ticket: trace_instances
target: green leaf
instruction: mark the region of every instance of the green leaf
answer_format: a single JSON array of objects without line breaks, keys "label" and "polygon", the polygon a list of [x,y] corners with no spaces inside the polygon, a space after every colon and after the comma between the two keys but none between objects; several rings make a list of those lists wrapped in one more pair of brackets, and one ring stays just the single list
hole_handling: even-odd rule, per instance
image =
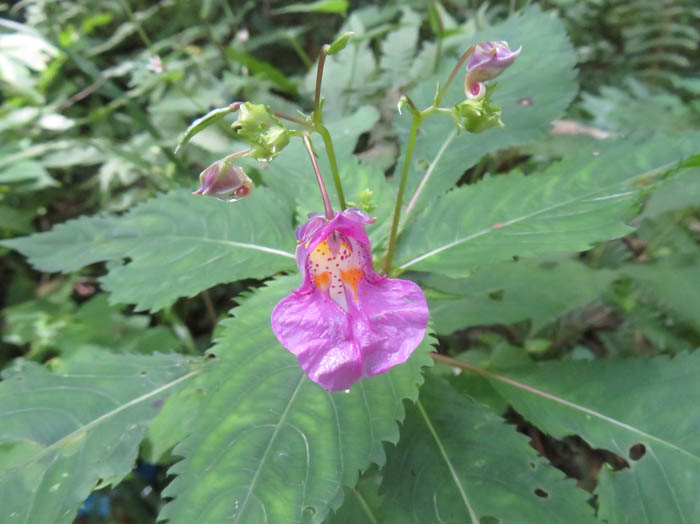
[{"label": "green leaf", "polygon": [[7,324],[1,338],[4,342],[19,345],[29,344],[30,350],[28,357],[41,358],[45,351],[53,349],[65,356],[85,346],[97,347],[123,353],[133,352],[152,353],[158,351],[172,351],[177,349],[180,344],[174,334],[164,326],[150,326],[151,318],[147,315],[123,315],[118,308],[108,305],[107,294],[100,294],[83,303],[78,309],[70,299],[69,295],[73,287],[71,283],[54,295],[20,303],[5,309],[4,314]]},{"label": "green leaf", "polygon": [[489,377],[494,388],[527,420],[543,431],[557,438],[578,434],[592,447],[606,449],[627,460],[629,467],[614,472],[604,470],[597,489],[600,519],[611,524],[649,522],[693,522],[700,509],[696,487],[700,481],[700,439],[698,433],[700,414],[696,408],[700,399],[700,353],[684,353],[672,359],[662,357],[646,360],[552,362],[508,370],[506,376],[494,374]]},{"label": "green leaf", "polygon": [[418,41],[418,33],[422,19],[408,7],[404,7],[399,27],[395,30],[387,34],[381,42],[381,52],[380,67],[388,85],[406,85],[409,80],[409,74],[413,61]]},{"label": "green leaf", "polygon": [[260,278],[294,267],[294,234],[291,223],[291,210],[266,188],[258,188],[251,196],[233,203],[192,195],[180,189],[150,200],[134,208],[124,216],[104,215],[80,218],[55,227],[50,232],[4,241],[3,245],[16,249],[25,254],[36,268],[45,271],[74,271],[86,265],[100,261],[112,261],[108,274],[101,279],[104,289],[112,293],[111,301],[136,304],[137,310],[163,308],[181,296],[192,296],[216,284],[247,278]]},{"label": "green leaf", "polygon": [[420,401],[414,406],[409,406],[399,445],[389,452],[382,487],[385,495],[382,511],[385,516],[379,522],[395,523],[460,522],[478,524],[482,522],[574,523],[593,522],[593,509],[585,503],[589,494],[577,488],[573,480],[565,480],[563,474],[549,466],[528,443],[528,439],[490,410],[466,396],[458,394],[443,379],[429,378],[421,389]]},{"label": "green leaf", "polygon": [[346,15],[348,4],[347,0],[318,0],[314,2],[297,3],[289,5],[282,8],[275,9],[272,14],[303,13],[313,12],[324,13],[330,13]]},{"label": "green leaf", "polygon": [[228,58],[243,65],[249,69],[251,73],[258,75],[272,82],[276,87],[282,91],[293,95],[297,95],[298,88],[297,83],[286,75],[276,67],[269,63],[258,59],[242,50],[232,46],[226,48],[225,53]]},{"label": "green leaf", "polygon": [[[433,115],[426,119],[420,128],[408,177],[404,202],[409,205],[423,179],[425,184],[412,209],[414,213],[453,186],[467,169],[474,165],[485,155],[506,148],[528,143],[547,135],[552,121],[563,113],[577,92],[574,67],[576,56],[560,21],[549,13],[544,13],[536,5],[517,12],[505,21],[464,38],[462,47],[457,49],[458,56],[470,45],[487,40],[507,40],[513,50],[522,44],[523,50],[514,63],[499,78],[492,100],[501,107],[505,129],[492,129],[476,134],[456,134],[454,120],[447,115]],[[436,84],[445,82],[456,61],[443,57],[440,73],[426,80],[409,94],[420,109],[432,105]],[[401,139],[401,150],[405,152],[411,123],[411,116],[405,113],[394,118],[394,126]],[[465,99],[460,73],[452,84],[442,105],[448,107]]]},{"label": "green leaf", "polygon": [[532,331],[536,332],[540,327],[573,310],[584,306],[600,296],[616,276],[615,272],[604,270],[595,270],[571,259],[562,258],[547,260],[540,259],[502,262],[479,268],[473,275],[466,279],[454,279],[435,274],[427,274],[417,279],[425,291],[437,333],[446,334],[467,327],[486,324],[508,324],[530,319],[533,323]]},{"label": "green leaf", "polygon": [[0,516],[2,522],[70,523],[84,500],[95,487],[116,484],[132,469],[147,424],[157,412],[164,398],[198,371],[189,371],[188,362],[180,356],[158,354],[149,356],[117,355],[93,350],[78,353],[73,358],[57,362],[54,374],[33,362],[17,360],[12,367],[4,370],[0,390]]},{"label": "green leaf", "polygon": [[632,231],[624,222],[633,215],[642,183],[646,184],[656,176],[674,167],[678,162],[698,149],[700,133],[689,133],[678,136],[650,140],[636,139],[602,142],[593,148],[585,148],[546,169],[542,174],[525,176],[518,174],[492,177],[451,191],[425,210],[411,222],[400,238],[397,251],[397,263],[401,269],[442,272],[457,276],[468,274],[470,265],[505,260],[513,256],[525,256],[587,249],[594,242],[620,237]]},{"label": "green leaf", "polygon": [[269,316],[274,304],[299,284],[299,276],[280,278],[259,290],[233,311],[235,318],[225,321],[221,336],[212,352],[219,358],[199,383],[205,395],[193,426],[198,430],[176,447],[173,453],[186,457],[169,471],[177,477],[164,491],[164,496],[176,498],[159,515],[173,523],[217,524],[228,518],[235,523],[322,521],[330,509],[340,506],[344,485],[355,485],[359,471],[367,468],[371,462],[382,464],[385,458],[382,441],[398,441],[398,422],[404,417],[403,399],[417,397],[417,385],[422,382],[421,367],[429,364],[429,336],[409,360],[386,374],[360,381],[345,392],[328,392],[310,381],[302,372],[295,357],[279,345],[271,330]]},{"label": "green leaf", "polygon": [[179,142],[175,150],[175,154],[193,137],[200,132],[229,114],[235,110],[230,104],[229,106],[220,108],[213,109],[203,116],[193,121],[186,130],[184,135]]},{"label": "green leaf", "polygon": [[53,179],[45,168],[40,163],[29,160],[15,163],[4,168],[0,169],[0,185],[12,185],[16,191],[33,191],[49,187],[58,186],[58,183]]},{"label": "green leaf", "polygon": [[700,169],[696,168],[692,168],[683,170],[675,176],[668,179],[654,192],[645,207],[642,217],[652,219],[657,219],[662,215],[671,211],[677,211],[687,209],[696,209],[700,207],[700,200],[697,198],[700,193]]},{"label": "green leaf", "polygon": [[661,307],[672,314],[676,318],[688,323],[700,332],[700,319],[697,314],[700,310],[700,294],[695,283],[700,282],[700,262],[696,252],[691,256],[670,256],[653,263],[626,266],[621,271],[641,283],[645,291],[651,294]]}]

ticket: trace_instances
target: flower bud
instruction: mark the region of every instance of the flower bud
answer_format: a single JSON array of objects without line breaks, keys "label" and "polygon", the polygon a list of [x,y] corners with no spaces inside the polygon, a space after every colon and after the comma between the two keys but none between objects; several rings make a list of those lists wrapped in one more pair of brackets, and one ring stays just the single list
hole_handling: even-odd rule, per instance
[{"label": "flower bud", "polygon": [[208,195],[233,201],[237,200],[246,196],[251,192],[254,187],[252,180],[246,175],[243,169],[229,161],[223,160],[218,160],[205,169],[200,175],[200,186],[194,194]]},{"label": "flower bud", "polygon": [[510,50],[506,41],[488,41],[477,44],[467,65],[464,86],[465,93],[468,98],[476,99],[483,98],[486,93],[484,82],[498,76],[512,63],[522,50],[522,46],[514,51]]},{"label": "flower bud", "polygon": [[238,119],[233,123],[232,127],[238,130],[237,135],[249,143],[252,149],[250,156],[260,160],[270,160],[278,155],[289,142],[289,132],[275,116],[262,104],[254,104],[247,102],[240,106]]},{"label": "flower bud", "polygon": [[468,98],[455,106],[453,115],[459,129],[475,133],[481,132],[492,127],[504,127],[501,117],[501,108],[490,100],[485,94],[479,99]]}]

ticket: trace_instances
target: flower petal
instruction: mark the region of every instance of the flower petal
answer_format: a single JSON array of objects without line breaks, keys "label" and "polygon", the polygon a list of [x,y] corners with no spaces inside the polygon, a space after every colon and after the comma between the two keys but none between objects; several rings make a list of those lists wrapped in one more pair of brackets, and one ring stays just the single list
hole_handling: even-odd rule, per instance
[{"label": "flower petal", "polygon": [[362,363],[360,351],[354,343],[347,314],[319,291],[315,291],[307,294],[295,292],[278,303],[271,315],[272,330],[282,345],[298,357],[300,365],[309,378],[328,390],[344,390],[362,377]]},{"label": "flower petal", "polygon": [[[355,341],[362,350],[363,376],[369,376],[384,373],[395,365],[405,362],[424,338],[429,316],[427,304],[423,293],[418,285],[410,281],[386,278],[375,282],[362,281],[358,288],[359,304],[357,309],[351,310],[349,315],[353,320],[353,330]],[[358,311],[368,319],[366,324],[357,320]]]}]

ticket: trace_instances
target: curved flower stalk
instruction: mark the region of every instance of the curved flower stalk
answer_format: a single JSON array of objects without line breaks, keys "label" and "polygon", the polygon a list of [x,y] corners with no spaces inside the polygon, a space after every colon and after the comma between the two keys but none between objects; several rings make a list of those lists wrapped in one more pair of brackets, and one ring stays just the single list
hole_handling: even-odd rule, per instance
[{"label": "curved flower stalk", "polygon": [[477,99],[483,98],[486,94],[486,87],[484,82],[494,78],[501,74],[506,68],[512,64],[515,59],[521,52],[522,46],[515,51],[511,51],[506,41],[486,41],[476,45],[467,65],[464,86],[465,93],[468,98]]},{"label": "curved flower stalk", "polygon": [[319,214],[310,215],[310,219],[297,229],[297,264],[304,277],[301,287],[279,302],[271,314],[272,328],[280,343],[297,357],[302,368],[311,380],[328,390],[344,390],[363,377],[384,373],[394,366],[406,361],[424,337],[428,319],[428,309],[422,289],[413,282],[380,276],[372,269],[370,245],[364,226],[373,221],[357,208],[335,213],[330,220]]}]

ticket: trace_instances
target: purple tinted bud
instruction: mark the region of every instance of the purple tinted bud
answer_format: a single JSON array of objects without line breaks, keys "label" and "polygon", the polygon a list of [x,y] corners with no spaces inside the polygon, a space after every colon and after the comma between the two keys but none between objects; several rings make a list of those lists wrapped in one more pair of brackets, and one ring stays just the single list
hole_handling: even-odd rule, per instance
[{"label": "purple tinted bud", "polygon": [[510,50],[506,41],[488,41],[477,44],[467,66],[464,84],[465,93],[468,98],[482,98],[486,92],[484,82],[494,78],[501,74],[507,67],[511,65],[522,49],[521,47],[514,51]]},{"label": "purple tinted bud", "polygon": [[220,160],[215,162],[205,169],[200,175],[200,187],[193,193],[221,197],[231,197],[235,199],[242,198],[248,195],[254,186],[252,181],[239,166],[224,160]]}]

